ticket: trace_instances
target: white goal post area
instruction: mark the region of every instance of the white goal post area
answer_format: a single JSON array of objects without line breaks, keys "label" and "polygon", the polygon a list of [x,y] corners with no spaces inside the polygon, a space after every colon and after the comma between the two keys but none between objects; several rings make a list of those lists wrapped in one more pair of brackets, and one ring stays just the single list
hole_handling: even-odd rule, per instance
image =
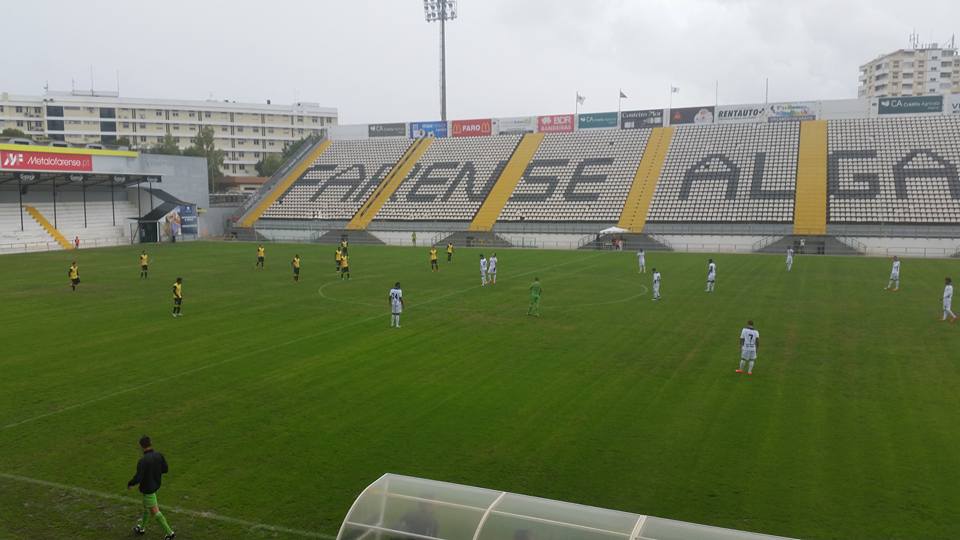
[{"label": "white goal post area", "polygon": [[382,540],[391,539],[444,540],[764,540],[783,538],[623,512],[481,488],[386,473],[367,487],[354,501],[339,531],[338,540]]}]

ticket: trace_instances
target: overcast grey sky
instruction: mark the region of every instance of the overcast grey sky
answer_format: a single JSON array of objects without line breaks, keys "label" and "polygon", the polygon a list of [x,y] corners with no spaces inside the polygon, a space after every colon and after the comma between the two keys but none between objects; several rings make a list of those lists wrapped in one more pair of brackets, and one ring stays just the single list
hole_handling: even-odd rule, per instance
[{"label": "overcast grey sky", "polygon": [[[618,87],[628,95],[623,109],[666,107],[670,83],[681,89],[673,101],[676,106],[712,104],[717,80],[720,104],[763,102],[765,76],[770,78],[770,101],[856,97],[857,66],[878,54],[906,46],[914,28],[924,41],[945,42],[960,26],[960,0],[459,0],[459,18],[448,26],[448,119],[573,112],[576,90],[588,98],[581,111],[616,111]],[[1,91],[39,95],[47,81],[51,89],[89,88],[91,64],[97,89],[114,89],[118,69],[122,96],[288,102],[301,99],[339,108],[341,123],[439,119],[439,27],[424,21],[422,0],[208,0],[118,1],[36,0],[4,3],[2,10],[6,46]]]}]

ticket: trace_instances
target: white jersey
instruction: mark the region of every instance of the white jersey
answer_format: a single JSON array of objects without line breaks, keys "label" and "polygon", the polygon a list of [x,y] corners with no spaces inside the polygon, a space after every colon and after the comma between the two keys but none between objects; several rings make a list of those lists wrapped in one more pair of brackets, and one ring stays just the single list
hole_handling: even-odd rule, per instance
[{"label": "white jersey", "polygon": [[740,338],[742,341],[742,351],[756,351],[759,335],[758,331],[749,327],[744,327],[741,332]]},{"label": "white jersey", "polygon": [[661,282],[661,276],[660,272],[654,272],[652,277],[653,279],[653,283],[654,287],[659,287]]},{"label": "white jersey", "polygon": [[900,270],[900,264],[901,264],[899,260],[892,262],[892,266],[891,275],[893,277],[895,277],[899,276]]},{"label": "white jersey", "polygon": [[389,293],[389,296],[391,301],[392,313],[394,314],[398,314],[402,312],[403,303],[402,302],[402,290],[399,288],[392,288]]},{"label": "white jersey", "polygon": [[714,280],[716,276],[716,264],[714,263],[709,263],[708,266],[708,274],[707,276],[708,280]]},{"label": "white jersey", "polygon": [[645,265],[645,253],[643,252],[638,252],[637,255],[638,259],[638,263],[641,265]]},{"label": "white jersey", "polygon": [[482,274],[486,274],[488,267],[488,263],[487,259],[480,259],[480,269]]},{"label": "white jersey", "polygon": [[951,283],[945,286],[943,294],[943,300],[945,304],[950,302],[952,300],[953,292],[953,287]]},{"label": "white jersey", "polygon": [[[497,258],[495,257],[491,257],[488,261],[488,273],[492,273],[490,274],[496,273],[497,269]],[[482,270],[482,266],[481,264],[481,268]]]},{"label": "white jersey", "polygon": [[788,248],[787,252],[786,253],[786,260],[789,262],[793,260],[794,252],[793,248]]}]

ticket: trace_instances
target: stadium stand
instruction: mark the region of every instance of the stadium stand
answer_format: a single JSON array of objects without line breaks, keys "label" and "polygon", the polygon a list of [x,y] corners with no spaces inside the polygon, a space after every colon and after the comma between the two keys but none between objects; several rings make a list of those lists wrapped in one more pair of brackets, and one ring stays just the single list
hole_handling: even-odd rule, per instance
[{"label": "stadium stand", "polygon": [[618,221],[626,198],[630,190],[649,135],[648,130],[597,130],[557,134],[546,134],[543,140],[515,190],[499,216],[499,222],[590,222],[613,223]]},{"label": "stadium stand", "polygon": [[472,138],[468,137],[436,139],[416,164],[403,182],[375,216],[375,220],[398,221],[422,220],[456,222],[466,222],[472,219],[490,191],[520,140],[519,135]]},{"label": "stadium stand", "polygon": [[889,223],[896,224],[960,224],[960,180],[957,173],[960,160],[960,115],[947,116],[907,116],[891,118],[836,120],[828,122],[828,139],[829,157],[828,174],[829,222],[833,224]]},{"label": "stadium stand", "polygon": [[677,126],[675,131],[649,211],[648,222],[733,223],[790,223],[793,219],[799,136],[800,129],[798,121],[766,124],[742,124],[699,126]]},{"label": "stadium stand", "polygon": [[350,220],[364,202],[368,200],[375,189],[411,144],[412,140],[397,138],[362,140],[335,140],[313,163],[300,178],[263,213],[262,218],[305,220],[313,219],[332,220]]},{"label": "stadium stand", "polygon": [[491,231],[496,221],[522,177],[524,172],[538,149],[544,137],[543,133],[530,133],[523,136],[501,173],[474,217],[468,229],[475,232],[487,232]]}]

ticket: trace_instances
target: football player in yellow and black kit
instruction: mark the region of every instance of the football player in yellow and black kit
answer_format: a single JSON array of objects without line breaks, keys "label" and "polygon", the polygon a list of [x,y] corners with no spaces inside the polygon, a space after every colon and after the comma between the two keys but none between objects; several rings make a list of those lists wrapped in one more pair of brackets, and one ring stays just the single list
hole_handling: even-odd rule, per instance
[{"label": "football player in yellow and black kit", "polygon": [[292,260],[291,264],[293,269],[293,280],[298,283],[299,280],[300,271],[301,265],[301,261],[300,257],[297,253]]},{"label": "football player in yellow and black kit", "polygon": [[265,259],[265,250],[261,243],[257,248],[257,260],[255,268],[264,269]]},{"label": "football player in yellow and black kit", "polygon": [[350,278],[349,259],[347,255],[341,255],[340,262],[340,279],[344,279],[345,276],[348,281]]},{"label": "football player in yellow and black kit", "polygon": [[339,272],[340,270],[340,265],[342,257],[342,253],[341,248],[338,247],[335,252],[335,272]]},{"label": "football player in yellow and black kit", "polygon": [[438,272],[439,270],[437,250],[435,247],[430,249],[430,263],[432,272]]},{"label": "football player in yellow and black kit", "polygon": [[448,263],[452,262],[452,258],[454,250],[454,247],[452,243],[448,242],[446,249],[447,259]]},{"label": "football player in yellow and black kit", "polygon": [[70,280],[71,286],[73,291],[76,291],[77,287],[80,283],[78,266],[74,260],[68,270],[68,277]]},{"label": "football player in yellow and black kit", "polygon": [[182,315],[181,311],[182,299],[182,278],[178,277],[172,287],[173,297],[174,302],[173,313],[173,317],[181,317]]},{"label": "football player in yellow and black kit", "polygon": [[139,255],[140,273],[140,279],[147,279],[148,275],[148,267],[149,257],[145,250]]}]

